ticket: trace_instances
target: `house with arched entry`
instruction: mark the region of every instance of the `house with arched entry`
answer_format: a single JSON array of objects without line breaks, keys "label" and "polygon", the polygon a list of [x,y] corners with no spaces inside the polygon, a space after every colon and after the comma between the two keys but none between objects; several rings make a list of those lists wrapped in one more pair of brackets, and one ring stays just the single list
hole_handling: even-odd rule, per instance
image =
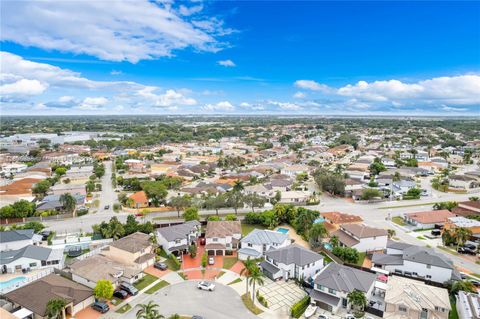
[{"label": "house with arched entry", "polygon": [[231,253],[238,248],[239,244],[242,234],[241,229],[241,225],[240,221],[208,221],[205,235],[206,239],[206,243],[205,248],[208,255],[227,255]]}]

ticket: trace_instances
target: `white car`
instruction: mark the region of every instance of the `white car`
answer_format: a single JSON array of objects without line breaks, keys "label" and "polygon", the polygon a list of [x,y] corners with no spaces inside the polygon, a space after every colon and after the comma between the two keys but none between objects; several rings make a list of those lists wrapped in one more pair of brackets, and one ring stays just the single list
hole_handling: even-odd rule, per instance
[{"label": "white car", "polygon": [[215,289],[215,285],[213,283],[204,281],[202,281],[198,283],[197,288],[202,290],[213,291]]},{"label": "white car", "polygon": [[215,261],[214,257],[209,257],[208,260],[208,264],[210,265],[214,265]]}]

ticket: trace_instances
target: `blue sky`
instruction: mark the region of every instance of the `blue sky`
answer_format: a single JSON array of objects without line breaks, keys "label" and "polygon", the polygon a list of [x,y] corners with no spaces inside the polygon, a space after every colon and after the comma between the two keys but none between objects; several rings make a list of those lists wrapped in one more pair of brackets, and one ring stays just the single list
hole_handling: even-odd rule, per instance
[{"label": "blue sky", "polygon": [[221,1],[194,2],[152,1],[26,1],[2,1],[0,38],[2,45],[0,89],[2,114],[252,114],[366,114],[452,115],[479,114],[480,96],[480,2],[395,2],[389,1],[357,2]]}]

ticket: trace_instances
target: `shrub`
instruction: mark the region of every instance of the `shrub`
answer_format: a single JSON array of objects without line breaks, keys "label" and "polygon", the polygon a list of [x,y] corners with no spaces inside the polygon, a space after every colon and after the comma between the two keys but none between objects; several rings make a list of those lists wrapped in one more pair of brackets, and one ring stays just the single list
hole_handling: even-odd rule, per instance
[{"label": "shrub", "polygon": [[176,270],[180,269],[181,265],[180,261],[178,261],[178,260],[172,253],[169,257],[173,264],[174,264],[175,268],[175,269],[172,270]]},{"label": "shrub", "polygon": [[202,255],[201,264],[204,269],[207,265],[207,260],[208,258],[206,253],[205,253]]},{"label": "shrub", "polygon": [[113,205],[113,209],[116,213],[117,212],[120,210],[121,206],[119,203],[114,203]]},{"label": "shrub", "polygon": [[304,313],[308,306],[310,302],[310,298],[309,296],[305,296],[305,297],[296,303],[291,307],[291,316],[295,318],[299,318]]}]

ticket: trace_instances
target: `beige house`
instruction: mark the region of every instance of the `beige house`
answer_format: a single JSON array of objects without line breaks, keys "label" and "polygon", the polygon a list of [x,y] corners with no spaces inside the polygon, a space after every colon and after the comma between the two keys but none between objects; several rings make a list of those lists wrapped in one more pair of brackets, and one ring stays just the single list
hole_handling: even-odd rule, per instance
[{"label": "beige house", "polygon": [[447,319],[451,308],[447,289],[427,285],[421,281],[395,276],[391,276],[388,281],[385,299],[385,303],[386,307],[383,318],[392,319]]},{"label": "beige house", "polygon": [[136,232],[111,243],[106,250],[102,251],[102,254],[108,258],[126,265],[138,267],[142,270],[153,264],[155,259],[154,246],[150,240],[150,236],[140,232]]}]

